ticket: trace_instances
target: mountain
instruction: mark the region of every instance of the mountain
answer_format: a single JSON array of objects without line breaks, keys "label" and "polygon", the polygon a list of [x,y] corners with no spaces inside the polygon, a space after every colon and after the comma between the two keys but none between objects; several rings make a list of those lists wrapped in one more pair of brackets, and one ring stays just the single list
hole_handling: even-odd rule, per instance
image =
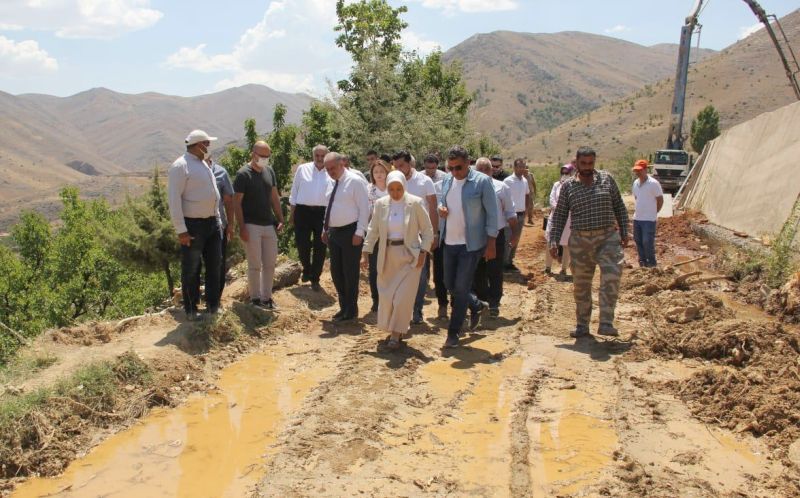
[{"label": "mountain", "polygon": [[[225,144],[242,138],[244,120],[251,117],[257,119],[259,132],[268,132],[271,128],[273,109],[279,102],[287,106],[287,122],[299,123],[303,111],[309,106],[312,99],[308,95],[283,93],[258,85],[249,85],[196,97],[181,97],[152,93],[133,95],[119,93],[103,88],[93,89],[65,98],[34,94],[14,96],[0,91],[0,123],[4,124],[0,138],[0,227],[7,225],[5,213],[12,213],[32,199],[53,198],[64,184],[76,184],[91,195],[98,189],[109,189],[109,176],[127,175],[132,172],[150,171],[154,165],[167,166],[184,150],[183,140],[191,129],[200,128],[221,139],[215,144],[216,151],[221,151]],[[113,181],[115,191],[123,189],[120,181]]]},{"label": "mountain", "polygon": [[[601,158],[619,157],[631,147],[645,153],[665,146],[668,132],[668,124],[674,88],[674,73],[672,77],[639,89],[624,98],[609,103],[550,130],[533,134],[507,149],[513,157],[527,157],[534,162],[543,163],[562,162],[572,155],[579,145],[590,145],[596,147]],[[713,105],[720,114],[720,127],[724,129],[785,105],[796,101],[775,48],[764,29],[738,42],[690,67],[686,103],[684,134],[688,135],[692,120],[702,108],[709,104]],[[800,9],[779,20],[788,38],[797,45],[800,41]]]},{"label": "mountain", "polygon": [[[446,52],[443,59],[448,62],[458,61],[462,65],[468,89],[477,93],[471,116],[479,131],[490,134],[505,146],[514,144],[531,135],[554,127],[659,80],[674,74],[677,57],[677,45],[664,44],[648,47],[606,36],[577,32],[563,32],[551,34],[536,34],[500,31],[473,36]],[[710,50],[701,50],[696,57],[701,60],[715,52]]]}]

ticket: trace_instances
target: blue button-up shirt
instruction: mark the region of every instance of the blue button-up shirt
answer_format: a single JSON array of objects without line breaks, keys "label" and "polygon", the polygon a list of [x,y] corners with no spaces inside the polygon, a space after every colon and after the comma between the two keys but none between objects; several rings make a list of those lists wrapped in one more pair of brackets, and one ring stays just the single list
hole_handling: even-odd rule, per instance
[{"label": "blue button-up shirt", "polygon": [[[480,250],[486,246],[488,237],[496,238],[499,229],[497,225],[498,219],[496,194],[491,178],[470,168],[462,190],[462,206],[464,214],[467,251],[473,251]],[[453,183],[453,174],[448,174],[442,182],[442,192],[441,201],[443,206],[447,207],[447,195]],[[442,235],[440,239],[442,244],[446,237],[447,219],[443,219],[442,228]]]}]

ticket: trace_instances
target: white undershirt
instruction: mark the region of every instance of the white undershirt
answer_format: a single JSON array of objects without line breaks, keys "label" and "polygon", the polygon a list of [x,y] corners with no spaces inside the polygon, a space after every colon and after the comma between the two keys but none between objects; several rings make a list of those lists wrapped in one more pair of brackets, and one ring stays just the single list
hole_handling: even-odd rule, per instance
[{"label": "white undershirt", "polygon": [[467,178],[460,180],[454,178],[450,189],[447,194],[446,199],[448,214],[446,221],[445,245],[462,245],[466,244],[466,226],[462,203],[462,194],[463,186]]},{"label": "white undershirt", "polygon": [[390,201],[390,205],[387,228],[388,240],[404,240],[404,201]]}]

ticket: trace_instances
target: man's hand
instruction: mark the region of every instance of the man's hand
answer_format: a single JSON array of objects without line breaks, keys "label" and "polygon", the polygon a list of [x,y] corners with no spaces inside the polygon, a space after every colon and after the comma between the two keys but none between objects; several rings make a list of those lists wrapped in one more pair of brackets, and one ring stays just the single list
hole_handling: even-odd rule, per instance
[{"label": "man's hand", "polygon": [[424,251],[420,251],[417,263],[416,268],[422,268],[425,262],[426,258],[426,254]]},{"label": "man's hand", "polygon": [[363,244],[364,238],[360,236],[356,235],[355,234],[352,238],[352,245],[355,247],[359,246]]},{"label": "man's hand", "polygon": [[558,245],[551,245],[550,249],[550,253],[551,255],[554,259],[558,259]]},{"label": "man's hand", "polygon": [[276,227],[276,232],[279,233],[283,231],[284,226],[283,222],[279,222]]},{"label": "man's hand", "polygon": [[227,241],[231,241],[232,240],[234,235],[233,232],[233,228],[232,224],[228,224],[226,227],[225,232],[225,236]]},{"label": "man's hand", "polygon": [[621,238],[621,244],[623,248],[624,248],[628,247],[629,243],[629,239],[627,236]]},{"label": "man's hand", "polygon": [[179,241],[181,246],[185,246],[188,247],[192,244],[191,243],[192,238],[188,232],[185,232],[178,235]]},{"label": "man's hand", "polygon": [[323,230],[321,234],[321,238],[322,242],[326,245],[328,245],[329,241],[328,232]]},{"label": "man's hand", "polygon": [[434,236],[431,246],[430,251],[428,251],[432,254],[436,249],[439,245],[440,239],[440,233],[435,233]]},{"label": "man's hand", "polygon": [[249,235],[248,231],[244,225],[241,225],[239,229],[239,235],[241,240],[245,243],[249,241]]},{"label": "man's hand", "polygon": [[447,207],[445,206],[440,206],[438,209],[438,213],[440,217],[446,219],[448,215],[449,212]]},{"label": "man's hand", "polygon": [[491,242],[487,244],[484,257],[486,261],[490,261],[496,258],[496,244],[493,240]]}]

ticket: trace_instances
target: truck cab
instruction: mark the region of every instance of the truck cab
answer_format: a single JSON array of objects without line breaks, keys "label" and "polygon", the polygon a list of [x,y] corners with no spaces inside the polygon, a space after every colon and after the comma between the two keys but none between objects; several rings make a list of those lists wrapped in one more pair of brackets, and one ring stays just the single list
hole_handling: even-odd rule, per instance
[{"label": "truck cab", "polygon": [[651,161],[653,169],[652,175],[660,182],[664,193],[676,193],[680,188],[686,179],[693,164],[693,157],[684,150],[675,150],[665,149],[656,151]]}]

